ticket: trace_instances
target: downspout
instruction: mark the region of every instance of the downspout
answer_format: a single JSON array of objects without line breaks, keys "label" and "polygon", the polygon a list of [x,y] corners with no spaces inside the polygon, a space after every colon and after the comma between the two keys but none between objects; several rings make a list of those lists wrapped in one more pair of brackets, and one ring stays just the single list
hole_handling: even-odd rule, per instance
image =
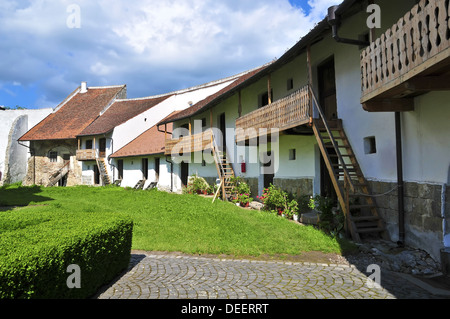
[{"label": "downspout", "polygon": [[342,38],[338,35],[338,28],[340,23],[340,19],[339,18],[336,14],[336,10],[337,10],[339,6],[333,6],[328,9],[328,15],[327,19],[332,28],[332,36],[337,42],[347,44],[360,46],[364,46],[365,47],[370,45],[371,44],[367,41],[357,40],[352,39]]},{"label": "downspout", "polygon": [[399,239],[397,243],[399,247],[404,247],[405,243],[405,239],[404,210],[404,187],[403,174],[402,151],[402,146],[401,123],[401,112],[395,112],[395,120],[396,142],[396,146],[397,168],[397,175],[398,197],[398,212],[399,234]]}]

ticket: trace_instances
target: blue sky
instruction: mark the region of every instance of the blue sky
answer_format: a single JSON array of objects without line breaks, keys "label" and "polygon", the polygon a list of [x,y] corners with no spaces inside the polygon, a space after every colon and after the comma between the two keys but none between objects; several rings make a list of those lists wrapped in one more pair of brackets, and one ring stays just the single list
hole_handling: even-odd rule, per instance
[{"label": "blue sky", "polygon": [[1,0],[0,5],[0,97],[0,105],[12,107],[18,106],[32,108],[55,107],[83,81],[87,81],[89,86],[117,85],[126,84],[129,98],[149,96],[186,88],[233,75],[269,62],[279,57],[294,44],[325,16],[328,7],[343,2],[340,0],[140,0],[138,5],[130,6],[127,0],[33,0]]}]

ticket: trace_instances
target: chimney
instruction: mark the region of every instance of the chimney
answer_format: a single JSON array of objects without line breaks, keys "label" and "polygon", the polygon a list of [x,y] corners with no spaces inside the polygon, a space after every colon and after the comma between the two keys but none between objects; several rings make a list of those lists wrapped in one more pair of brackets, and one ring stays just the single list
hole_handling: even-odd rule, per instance
[{"label": "chimney", "polygon": [[81,81],[81,86],[80,93],[86,93],[88,89],[87,88],[87,82],[83,81],[82,83]]}]

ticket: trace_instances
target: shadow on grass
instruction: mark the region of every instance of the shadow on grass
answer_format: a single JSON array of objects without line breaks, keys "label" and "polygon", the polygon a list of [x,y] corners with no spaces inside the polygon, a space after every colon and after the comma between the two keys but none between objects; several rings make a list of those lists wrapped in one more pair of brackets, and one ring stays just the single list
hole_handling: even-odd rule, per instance
[{"label": "shadow on grass", "polygon": [[4,211],[11,210],[16,207],[28,206],[33,203],[37,203],[51,201],[55,199],[49,197],[43,196],[38,194],[42,192],[41,187],[36,185],[27,187],[25,187],[14,185],[5,185],[0,188],[0,211]]}]

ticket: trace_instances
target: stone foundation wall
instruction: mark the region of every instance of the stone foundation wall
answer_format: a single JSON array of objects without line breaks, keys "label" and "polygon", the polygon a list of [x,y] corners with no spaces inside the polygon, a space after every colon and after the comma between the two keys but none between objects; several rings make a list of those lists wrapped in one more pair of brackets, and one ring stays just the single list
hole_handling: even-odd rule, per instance
[{"label": "stone foundation wall", "polygon": [[313,196],[313,179],[309,178],[288,179],[284,178],[274,178],[274,185],[278,186],[283,190],[291,194],[295,197],[308,196]]},{"label": "stone foundation wall", "polygon": [[[77,145],[76,141],[68,140],[66,141],[53,141],[33,142],[31,146],[35,154],[29,158],[28,163],[27,173],[22,183],[27,186],[35,184],[45,186],[49,183],[51,176],[59,170],[64,164],[63,157],[62,159],[63,154],[70,154],[70,169],[67,178],[66,186],[82,185],[82,169],[80,164],[76,159],[76,153]],[[58,151],[58,157],[57,162],[51,162],[48,156],[50,151]]]},{"label": "stone foundation wall", "polygon": [[[404,187],[404,204],[405,226],[405,244],[414,247],[425,250],[436,259],[439,260],[440,251],[443,247],[443,222],[448,221],[450,204],[446,205],[445,212],[446,220],[442,215],[442,185],[410,182],[405,182]],[[377,205],[381,216],[384,220],[390,237],[393,242],[397,241],[399,237],[398,210],[398,194],[397,190],[388,192],[398,185],[395,183],[376,181],[368,181],[374,195],[389,192],[387,195],[376,197]]]}]

